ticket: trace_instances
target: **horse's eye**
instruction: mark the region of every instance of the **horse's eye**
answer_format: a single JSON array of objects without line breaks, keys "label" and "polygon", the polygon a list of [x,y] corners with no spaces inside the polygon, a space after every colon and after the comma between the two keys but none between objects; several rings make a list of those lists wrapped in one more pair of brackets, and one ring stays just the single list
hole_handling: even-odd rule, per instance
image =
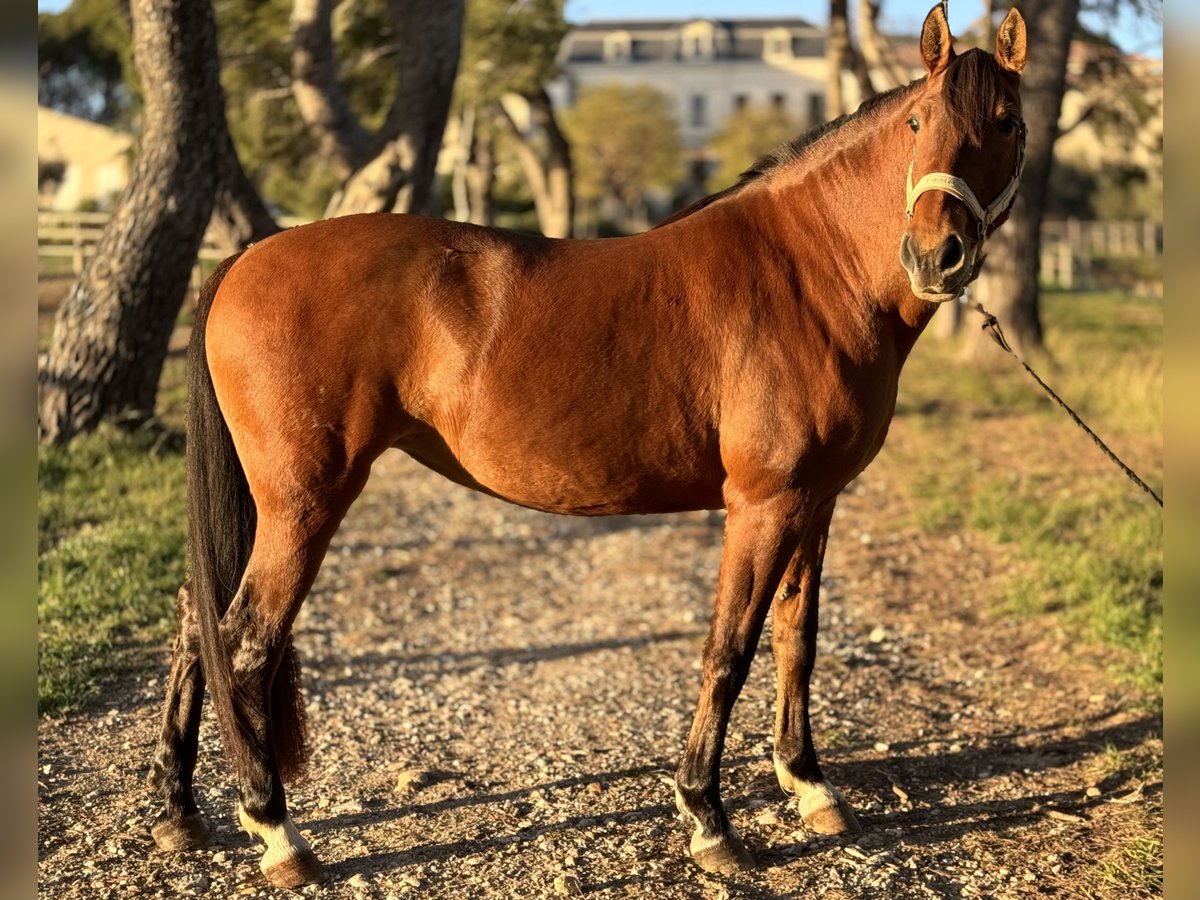
[{"label": "horse's eye", "polygon": [[1003,134],[1008,135],[1013,133],[1017,126],[1017,120],[1012,117],[1005,117],[999,121],[999,128]]},{"label": "horse's eye", "polygon": [[920,124],[917,118],[914,116],[908,120],[908,124],[911,129],[914,133],[919,132]]}]

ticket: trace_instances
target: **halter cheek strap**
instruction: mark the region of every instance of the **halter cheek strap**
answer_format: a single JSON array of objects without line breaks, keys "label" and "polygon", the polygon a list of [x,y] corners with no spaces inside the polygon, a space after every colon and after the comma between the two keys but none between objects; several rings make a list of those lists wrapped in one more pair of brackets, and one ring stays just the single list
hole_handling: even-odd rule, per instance
[{"label": "halter cheek strap", "polygon": [[940,191],[950,194],[963,202],[979,222],[979,243],[983,242],[989,229],[999,217],[1010,209],[1015,199],[1024,166],[1025,126],[1023,121],[1019,125],[1019,134],[1017,160],[1014,173],[997,197],[986,208],[979,202],[969,185],[961,178],[945,173],[936,172],[926,174],[914,185],[912,178],[915,158],[908,171],[907,184],[906,215],[911,220],[918,198],[928,191]]}]

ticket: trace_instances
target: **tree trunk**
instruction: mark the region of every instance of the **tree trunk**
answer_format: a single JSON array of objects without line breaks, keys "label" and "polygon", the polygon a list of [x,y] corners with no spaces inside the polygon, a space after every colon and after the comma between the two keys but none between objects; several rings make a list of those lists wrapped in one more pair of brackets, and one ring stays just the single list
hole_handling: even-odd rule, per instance
[{"label": "tree trunk", "polygon": [[850,42],[848,50],[851,69],[859,86],[859,104],[876,96],[876,92],[868,66],[864,58],[854,45]]},{"label": "tree trunk", "polygon": [[493,188],[495,176],[495,159],[492,132],[487,128],[474,131],[470,154],[465,167],[465,177],[469,215],[467,220],[473,224],[488,226],[492,225],[494,220],[493,199]]},{"label": "tree trunk", "polygon": [[294,0],[291,18],[292,40],[292,89],[301,117],[316,136],[321,153],[342,179],[348,178],[376,154],[372,151],[372,137],[355,116],[337,78],[331,24],[333,0]]},{"label": "tree trunk", "polygon": [[1004,9],[1003,5],[997,0],[984,0],[984,26],[982,30],[983,47],[989,49],[995,46],[997,34],[997,28],[996,24],[997,12]]},{"label": "tree trunk", "polygon": [[359,212],[387,211],[431,213],[436,205],[432,189],[438,153],[442,144],[461,47],[464,0],[413,0],[388,4],[395,24],[399,70],[396,96],[377,135],[369,134],[354,115],[336,78],[331,29],[332,0],[294,0],[292,21],[295,44],[292,59],[293,89],[303,120],[315,131],[323,151],[346,181],[327,206],[326,217]]},{"label": "tree trunk", "polygon": [[217,180],[215,201],[210,230],[222,252],[228,255],[235,253],[249,245],[281,230],[264,204],[258,192],[245,173],[226,126],[223,140],[217,145]]},{"label": "tree trunk", "polygon": [[398,154],[407,164],[406,181],[393,208],[398,212],[429,214],[436,207],[432,189],[438,155],[442,144],[460,57],[465,0],[409,0],[395,5],[402,10],[397,26],[398,55],[404,68],[399,90],[384,129],[397,131],[402,148]]},{"label": "tree trunk", "polygon": [[[505,121],[516,139],[515,150],[533,195],[540,227],[544,236],[559,238],[572,236],[575,200],[574,195],[570,146],[557,121],[549,95],[543,90],[523,98],[529,103],[532,129],[530,134],[524,134],[501,104]],[[537,129],[545,136],[544,156],[539,153],[533,142]]]},{"label": "tree trunk", "polygon": [[886,39],[879,31],[877,22],[880,9],[880,0],[858,0],[858,21],[859,45],[865,64],[874,71],[874,77],[879,80],[882,89],[886,90],[908,84],[912,79],[909,73],[899,64]]},{"label": "tree trunk", "polygon": [[454,165],[451,182],[451,190],[455,221],[469,221],[471,214],[471,205],[467,183],[467,169],[470,163],[475,135],[475,122],[477,111],[473,105],[467,105],[461,111],[457,120],[457,145],[454,149]]},{"label": "tree trunk", "polygon": [[[1027,128],[1027,146],[1022,184],[1008,220],[988,241],[986,265],[972,290],[972,296],[998,317],[1013,347],[1024,356],[1042,348],[1043,334],[1039,310],[1040,233],[1052,164],[1053,147],[1058,135],[1058,123],[1065,86],[1068,54],[1081,0],[1046,0],[1027,21],[1030,60],[1021,84],[1022,109]],[[967,328],[964,339],[964,355],[977,358],[993,353],[995,348],[980,328]]]},{"label": "tree trunk", "polygon": [[98,243],[95,254],[58,313],[46,366],[40,375],[39,432],[45,442],[64,442],[112,417],[134,425],[153,415],[157,387],[168,343],[213,206],[217,177],[216,136],[226,129],[213,14],[209,0],[133,0],[132,11],[134,61],[144,90],[143,128],[138,157],[131,179]]},{"label": "tree trunk", "polygon": [[831,120],[839,117],[847,112],[842,89],[842,72],[847,67],[850,43],[847,10],[847,0],[830,0],[830,21],[829,32],[826,42],[826,117]]}]

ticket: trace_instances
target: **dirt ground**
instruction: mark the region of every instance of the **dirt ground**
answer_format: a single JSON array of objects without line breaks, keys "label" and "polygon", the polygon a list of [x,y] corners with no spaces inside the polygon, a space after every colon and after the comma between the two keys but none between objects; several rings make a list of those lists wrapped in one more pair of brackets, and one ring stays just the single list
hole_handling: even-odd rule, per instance
[{"label": "dirt ground", "polygon": [[[703,874],[686,856],[688,829],[676,819],[670,780],[698,692],[699,662],[716,580],[723,515],[587,519],[549,518],[450,485],[399,454],[385,456],[337,538],[298,623],[315,753],[309,778],[289,792],[295,819],[331,872],[331,881],[302,891],[316,897],[544,897],[580,890],[588,896],[715,897],[1136,896],[1138,842],[1161,840],[1161,716],[1145,698],[1109,678],[1103,655],[1074,646],[1049,620],[997,618],[989,600],[1009,561],[964,534],[933,537],[901,525],[908,513],[892,491],[886,453],[841,499],[830,540],[821,612],[820,654],[814,684],[814,726],[826,772],[855,806],[866,832],[858,840],[811,836],[776,785],[770,761],[775,676],[767,636],[732,721],[723,769],[726,806],[760,865],[731,878]],[[259,849],[234,826],[232,777],[218,756],[214,722],[205,720],[197,796],[216,834],[212,848],[171,857],[154,849],[148,834],[147,774],[167,659],[159,667],[109,684],[91,711],[40,723],[39,882],[44,897],[283,896],[258,874]]]}]

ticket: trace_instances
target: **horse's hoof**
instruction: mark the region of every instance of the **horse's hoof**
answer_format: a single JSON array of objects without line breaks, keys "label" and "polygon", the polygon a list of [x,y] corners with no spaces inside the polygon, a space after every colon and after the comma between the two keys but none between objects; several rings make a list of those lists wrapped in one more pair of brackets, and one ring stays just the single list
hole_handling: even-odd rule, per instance
[{"label": "horse's hoof", "polygon": [[263,874],[273,886],[288,889],[295,889],[310,884],[320,883],[326,880],[328,876],[327,871],[311,850],[305,850],[295,856],[290,857],[263,870]]},{"label": "horse's hoof", "polygon": [[826,796],[817,794],[807,798],[816,801],[810,805],[801,803],[800,808],[801,817],[806,827],[815,833],[825,835],[858,834],[863,830],[850,806],[841,793],[835,788],[831,788]]},{"label": "horse's hoof", "polygon": [[211,838],[210,832],[200,813],[192,813],[178,820],[165,819],[154,824],[151,829],[151,835],[157,847],[163,851],[174,852],[198,849],[208,846]]},{"label": "horse's hoof", "polygon": [[730,874],[755,868],[755,861],[740,838],[734,835],[722,839],[715,843],[692,850],[693,859],[704,871],[720,874]]}]

